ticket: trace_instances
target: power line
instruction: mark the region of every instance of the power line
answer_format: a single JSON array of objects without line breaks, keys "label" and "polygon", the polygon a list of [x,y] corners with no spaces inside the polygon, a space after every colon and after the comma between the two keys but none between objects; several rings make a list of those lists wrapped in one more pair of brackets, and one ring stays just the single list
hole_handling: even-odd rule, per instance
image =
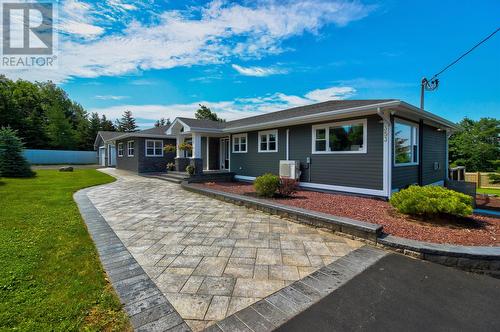
[{"label": "power line", "polygon": [[431,81],[441,74],[449,68],[455,64],[459,61],[464,57],[470,53],[479,46],[495,35],[500,29],[500,28],[497,28],[496,30],[492,32],[492,33],[482,40],[469,50],[463,54],[458,58],[454,61],[448,65],[432,77],[429,81]]},{"label": "power line", "polygon": [[421,82],[420,105],[420,107],[423,111],[424,107],[424,97],[425,91],[433,91],[437,89],[439,85],[439,80],[437,77],[449,68],[454,65],[471,52],[492,37],[500,30],[500,28],[498,28],[490,34],[485,38],[475,45],[470,49],[455,60],[449,64],[440,71],[437,74],[433,75],[431,79],[423,78]]}]

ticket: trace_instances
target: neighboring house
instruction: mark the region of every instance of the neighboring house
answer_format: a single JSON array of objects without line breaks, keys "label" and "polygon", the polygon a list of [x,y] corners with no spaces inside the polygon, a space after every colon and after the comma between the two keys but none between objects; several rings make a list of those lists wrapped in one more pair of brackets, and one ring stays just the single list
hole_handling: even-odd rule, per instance
[{"label": "neighboring house", "polygon": [[175,146],[176,142],[175,138],[168,137],[165,133],[169,126],[162,126],[135,132],[123,133],[113,139],[117,149],[117,168],[141,173],[154,172],[162,172],[166,171],[166,165],[170,162],[174,162],[175,153],[168,153],[164,151],[164,146],[168,144]]},{"label": "neighboring house", "polygon": [[98,161],[99,165],[104,166],[116,166],[116,150],[115,146],[113,142],[113,138],[123,134],[122,132],[103,131],[99,131],[96,137],[94,144],[94,148],[98,153]]},{"label": "neighboring house", "polygon": [[[227,122],[219,122],[186,118],[176,118],[161,137],[162,143],[177,144],[175,159],[177,169],[183,171],[188,164],[195,165],[197,171],[218,170],[235,172],[235,179],[250,181],[265,173],[280,174],[280,161],[294,161],[300,170],[300,185],[306,188],[337,191],[385,197],[389,197],[392,192],[413,184],[443,184],[447,177],[448,137],[455,125],[450,121],[399,100],[353,100],[331,101],[274,112]],[[179,144],[186,141],[192,144],[194,150],[188,155],[179,149]],[[163,163],[158,163],[159,168],[151,167],[132,169],[140,172],[147,170],[164,171]],[[143,155],[146,144],[143,137],[140,146]],[[116,167],[121,168],[120,156]]]}]

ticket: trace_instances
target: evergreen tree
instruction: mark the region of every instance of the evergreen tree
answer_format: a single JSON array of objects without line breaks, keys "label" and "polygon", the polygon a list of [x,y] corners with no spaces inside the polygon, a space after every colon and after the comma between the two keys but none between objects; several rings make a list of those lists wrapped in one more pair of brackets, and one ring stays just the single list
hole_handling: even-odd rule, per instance
[{"label": "evergreen tree", "polygon": [[100,121],[100,130],[107,131],[115,131],[117,130],[115,126],[112,121],[107,119],[105,115],[103,114]]},{"label": "evergreen tree", "polygon": [[46,127],[47,134],[49,139],[49,143],[52,148],[61,149],[74,149],[76,144],[75,130],[73,130],[72,125],[69,119],[65,117],[64,111],[58,106],[57,106],[50,109],[47,114],[48,116],[48,123]]},{"label": "evergreen tree", "polygon": [[200,104],[199,103],[200,108],[196,111],[195,115],[196,119],[202,119],[216,121],[225,122],[225,119],[222,119],[218,117],[216,113],[211,111],[207,106]]},{"label": "evergreen tree", "polygon": [[154,126],[157,127],[163,126],[167,126],[171,124],[170,118],[167,118],[165,121],[165,118],[161,118],[161,119],[156,121]]},{"label": "evergreen tree", "polygon": [[10,128],[2,127],[0,130],[0,175],[6,177],[32,177],[36,174],[31,170],[30,165],[22,154],[23,146],[22,140],[17,137],[16,131]]},{"label": "evergreen tree", "polygon": [[127,110],[123,114],[120,120],[117,120],[117,124],[116,124],[118,131],[123,132],[133,132],[138,131],[138,127],[136,124],[135,119],[132,114],[132,112]]},{"label": "evergreen tree", "polygon": [[464,165],[467,171],[475,172],[480,171],[495,171],[495,161],[500,160],[500,120],[495,118],[482,118],[477,121],[465,118],[458,124],[459,128],[450,138],[449,143],[449,157],[453,165]]}]

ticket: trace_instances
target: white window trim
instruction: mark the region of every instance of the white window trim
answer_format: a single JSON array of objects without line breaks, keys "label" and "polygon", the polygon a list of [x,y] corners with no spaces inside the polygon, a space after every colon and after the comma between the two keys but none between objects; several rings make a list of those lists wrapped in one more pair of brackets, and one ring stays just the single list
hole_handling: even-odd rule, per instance
[{"label": "white window trim", "polygon": [[[163,157],[163,140],[147,140],[149,139],[145,140],[145,156],[148,157]],[[147,148],[148,142],[154,142],[153,145],[153,153],[155,153],[156,149],[156,143],[159,142],[161,143],[161,155],[151,154],[149,154],[147,153],[148,147]]]},{"label": "white window trim", "polygon": [[[312,143],[311,148],[312,154],[367,154],[367,118],[364,119],[353,120],[338,122],[330,122],[332,123],[313,125],[312,128]],[[329,127],[334,126],[359,125],[360,123],[363,127],[363,149],[356,151],[331,151],[329,143]],[[326,147],[327,151],[316,151],[316,129],[325,129]]]},{"label": "white window trim", "polygon": [[[278,145],[279,140],[278,135],[278,130],[276,129],[273,130],[261,131],[258,132],[258,152],[261,153],[274,153],[278,152],[278,148],[279,144]],[[276,138],[276,149],[274,150],[261,150],[261,135],[267,135],[267,147],[269,147],[269,136],[270,134],[274,134]]]},{"label": "white window trim", "polygon": [[[248,149],[248,137],[247,133],[242,133],[244,134],[236,134],[232,135],[232,153],[247,153]],[[240,139],[238,144],[240,148],[240,150],[239,151],[235,151],[235,140],[236,138]],[[245,138],[245,142],[246,142],[244,151],[241,150],[241,138]]]},{"label": "white window trim", "polygon": [[118,154],[117,152],[118,157],[122,157],[124,156],[124,152],[123,143],[118,143],[117,149],[118,151],[117,150]]},{"label": "white window trim", "polygon": [[[130,157],[134,157],[135,152],[135,141],[131,140],[132,141],[127,141],[127,156]],[[132,149],[134,152],[133,154],[130,154],[131,146],[130,148],[130,143],[134,143],[134,147]]]},{"label": "white window trim", "polygon": [[[420,150],[419,143],[420,137],[419,139],[420,131],[419,124],[417,123],[398,118],[394,118],[394,127],[393,131],[394,133],[392,139],[393,151],[393,163],[394,167],[416,166],[419,165],[420,159]],[[415,162],[403,163],[396,163],[396,159],[395,140],[396,138],[395,133],[395,129],[396,123],[399,123],[415,127],[417,129],[416,131],[417,135],[416,137],[417,157],[417,161]],[[413,153],[412,156],[413,158]]]}]

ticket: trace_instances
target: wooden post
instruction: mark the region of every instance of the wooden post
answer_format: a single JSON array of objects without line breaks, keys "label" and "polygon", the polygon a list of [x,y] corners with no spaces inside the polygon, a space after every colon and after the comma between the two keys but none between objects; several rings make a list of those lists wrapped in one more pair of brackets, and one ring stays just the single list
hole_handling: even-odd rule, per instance
[{"label": "wooden post", "polygon": [[477,182],[476,182],[477,184],[477,188],[481,188],[481,173],[479,172],[477,172]]}]

